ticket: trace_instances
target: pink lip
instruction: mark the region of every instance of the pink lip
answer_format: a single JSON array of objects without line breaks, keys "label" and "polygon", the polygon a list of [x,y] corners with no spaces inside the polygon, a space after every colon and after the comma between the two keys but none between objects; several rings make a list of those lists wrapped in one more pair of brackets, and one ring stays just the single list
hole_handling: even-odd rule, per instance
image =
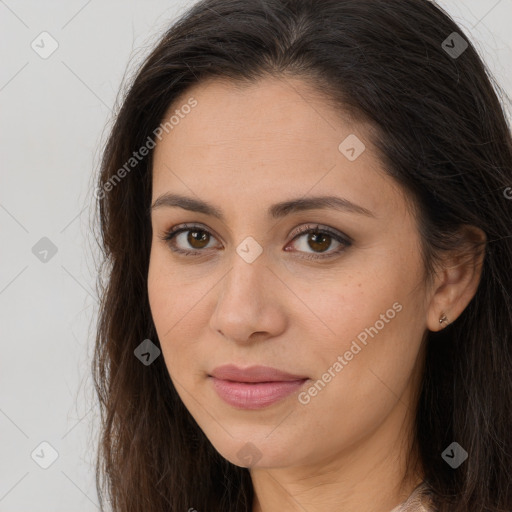
[{"label": "pink lip", "polygon": [[272,368],[263,366],[254,366],[243,369],[232,365],[225,365],[215,369],[210,376],[215,389],[219,396],[226,402],[235,407],[243,409],[259,409],[270,405],[284,398],[300,388],[309,377],[295,375]]}]

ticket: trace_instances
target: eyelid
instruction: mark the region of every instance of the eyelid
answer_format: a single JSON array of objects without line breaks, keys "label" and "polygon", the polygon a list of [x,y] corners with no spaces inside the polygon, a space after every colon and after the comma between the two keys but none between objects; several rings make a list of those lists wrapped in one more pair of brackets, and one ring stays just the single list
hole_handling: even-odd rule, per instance
[{"label": "eyelid", "polygon": [[[209,234],[218,240],[218,236],[212,232],[211,228],[208,228],[200,223],[185,223],[183,224],[179,224],[170,228],[166,230],[160,235],[157,237],[166,242],[171,242],[175,237],[183,232],[192,231],[195,229],[198,231],[203,231]],[[195,250],[199,252],[204,252],[204,250]],[[195,252],[191,248],[190,252]],[[176,249],[175,252],[180,252],[180,251]],[[184,252],[182,249],[181,252]]]},{"label": "eyelid", "polygon": [[309,223],[301,226],[292,232],[289,236],[293,236],[293,240],[298,236],[302,234],[307,233],[310,231],[316,231],[328,234],[336,239],[342,239],[345,243],[349,244],[353,244],[353,239],[344,233],[329,227],[318,223]]},{"label": "eyelid", "polygon": [[[335,256],[342,252],[353,244],[353,239],[344,233],[329,227],[316,223],[310,223],[301,226],[290,233],[287,237],[293,237],[291,242],[303,235],[313,232],[319,232],[328,235],[341,245],[341,250],[340,248],[324,253],[306,253],[303,251],[292,251],[307,255],[299,257],[306,259],[320,260]],[[201,223],[184,223],[170,228],[158,237],[169,244],[173,252],[184,255],[199,255],[207,251],[204,249],[189,250],[172,248],[171,243],[175,237],[183,232],[192,231],[195,229],[207,233],[217,239],[217,235],[212,233],[212,231]]]}]

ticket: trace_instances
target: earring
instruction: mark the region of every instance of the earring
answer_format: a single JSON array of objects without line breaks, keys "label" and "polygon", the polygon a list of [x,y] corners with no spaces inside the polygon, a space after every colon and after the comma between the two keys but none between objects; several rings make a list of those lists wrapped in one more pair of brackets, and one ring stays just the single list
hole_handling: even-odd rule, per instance
[{"label": "earring", "polygon": [[447,325],[448,323],[448,319],[444,313],[443,313],[439,320],[439,323],[442,324],[446,322]]}]

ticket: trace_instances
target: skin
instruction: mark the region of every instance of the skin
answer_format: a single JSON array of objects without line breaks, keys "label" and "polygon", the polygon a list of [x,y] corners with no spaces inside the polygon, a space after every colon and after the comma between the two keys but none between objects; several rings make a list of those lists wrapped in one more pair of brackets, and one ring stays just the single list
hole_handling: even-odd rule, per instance
[{"label": "skin", "polygon": [[[368,139],[370,127],[336,113],[321,96],[299,79],[266,78],[243,88],[215,78],[190,87],[169,110],[169,114],[193,96],[198,105],[156,144],[153,165],[153,202],[165,193],[172,192],[211,203],[224,212],[224,220],[181,208],[161,206],[152,210],[153,238],[148,279],[150,306],[169,374],[184,404],[220,454],[237,466],[248,466],[237,454],[243,446],[255,456],[250,471],[255,491],[253,512],[338,510],[387,512],[405,500],[422,478],[422,469],[405,476],[405,464],[413,439],[411,431],[424,354],[422,341],[427,330],[438,331],[443,312],[452,323],[473,297],[480,277],[481,261],[449,255],[432,284],[425,282],[417,223],[401,188],[384,172]],[[259,411],[239,410],[222,401],[207,375],[217,366],[231,362],[241,367],[262,364],[311,378],[300,391],[308,390],[348,350],[361,332],[373,325],[396,303],[403,307],[362,348],[306,405],[299,402],[297,393]],[[267,216],[267,207],[282,200],[335,194],[371,211],[373,216],[327,208],[292,213],[278,220]],[[308,234],[294,235],[297,227],[317,224],[350,237],[353,243],[335,256],[311,261],[302,256],[334,254],[341,245],[333,237],[319,246]],[[185,223],[199,224],[207,241],[191,245],[188,231],[174,239],[175,247],[203,253],[186,256],[172,252],[170,242],[161,239],[167,230]],[[353,162],[338,150],[339,144],[352,133],[366,144],[366,150]],[[251,264],[238,255],[235,249],[250,235],[264,250]]]}]

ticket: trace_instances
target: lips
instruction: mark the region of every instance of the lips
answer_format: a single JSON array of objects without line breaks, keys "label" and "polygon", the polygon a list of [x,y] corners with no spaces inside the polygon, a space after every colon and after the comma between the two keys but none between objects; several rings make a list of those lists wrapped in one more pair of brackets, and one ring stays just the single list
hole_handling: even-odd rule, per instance
[{"label": "lips", "polygon": [[239,382],[253,383],[262,382],[272,382],[297,381],[306,379],[309,377],[302,375],[295,375],[271,367],[263,366],[254,366],[243,369],[233,365],[224,365],[214,369],[210,375],[218,379]]},{"label": "lips", "polygon": [[264,408],[285,398],[302,387],[309,377],[291,374],[274,368],[262,366],[254,366],[243,369],[232,365],[225,365],[215,369],[209,376],[215,390],[220,398],[233,407],[240,409],[247,409],[251,410]]}]

